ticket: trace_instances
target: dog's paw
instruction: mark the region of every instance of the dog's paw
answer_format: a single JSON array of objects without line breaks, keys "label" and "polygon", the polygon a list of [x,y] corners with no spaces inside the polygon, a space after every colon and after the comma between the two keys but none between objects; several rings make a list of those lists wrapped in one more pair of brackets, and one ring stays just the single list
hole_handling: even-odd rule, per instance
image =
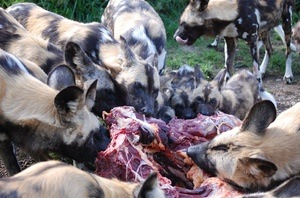
[{"label": "dog's paw", "polygon": [[284,76],[283,80],[284,80],[286,84],[292,84],[293,82],[293,76],[288,77]]}]

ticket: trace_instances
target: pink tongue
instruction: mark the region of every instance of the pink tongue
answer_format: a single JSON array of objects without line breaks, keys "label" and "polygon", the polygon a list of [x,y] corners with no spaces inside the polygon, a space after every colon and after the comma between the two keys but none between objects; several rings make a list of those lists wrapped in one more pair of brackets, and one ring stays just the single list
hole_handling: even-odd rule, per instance
[{"label": "pink tongue", "polygon": [[178,36],[175,37],[177,38],[175,38],[178,43],[182,44],[186,44],[188,40],[188,39],[183,40],[183,39]]}]

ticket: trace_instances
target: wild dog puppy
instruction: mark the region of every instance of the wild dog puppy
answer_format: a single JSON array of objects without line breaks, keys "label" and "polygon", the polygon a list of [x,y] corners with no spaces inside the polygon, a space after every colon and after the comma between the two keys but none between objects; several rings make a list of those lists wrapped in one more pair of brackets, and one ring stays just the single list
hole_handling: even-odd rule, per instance
[{"label": "wild dog puppy", "polygon": [[120,86],[124,95],[126,105],[133,106],[140,113],[147,115],[153,115],[155,100],[158,94],[159,84],[159,80],[157,68],[157,55],[153,54],[145,60],[143,60],[132,52],[128,46],[126,41],[122,36],[120,43],[114,39],[109,31],[100,23],[91,23],[85,24],[70,20],[56,14],[43,9],[40,7],[32,3],[20,3],[11,6],[6,10],[11,14],[30,32],[36,35],[39,35],[53,43],[64,47],[68,41],[72,41],[78,44],[94,62],[109,69],[112,76]]},{"label": "wild dog puppy", "polygon": [[188,45],[192,45],[199,37],[203,35],[224,37],[225,41],[225,65],[231,76],[234,71],[233,64],[236,48],[237,38],[241,38],[247,42],[249,46],[253,61],[253,72],[256,78],[261,82],[261,76],[258,61],[258,55],[257,44],[259,36],[260,35],[268,53],[266,55],[265,59],[268,60],[272,50],[269,35],[269,31],[276,26],[282,21],[282,26],[285,34],[286,52],[286,69],[284,78],[287,83],[291,83],[293,79],[291,64],[292,64],[292,58],[290,46],[291,38],[291,19],[294,0],[264,0],[256,1],[234,0],[190,0],[189,4],[181,15],[179,28],[175,32],[174,37],[177,42]]},{"label": "wild dog puppy", "polygon": [[187,119],[191,119],[196,117],[196,112],[193,105],[193,98],[192,98],[194,90],[198,86],[197,84],[197,80],[200,79],[203,74],[202,73],[199,69],[198,66],[193,67],[186,65],[181,66],[171,79],[170,82],[170,87],[168,91],[170,91],[169,101],[169,105],[175,110],[175,114],[178,118]]},{"label": "wild dog puppy", "polygon": [[48,152],[53,152],[75,160],[79,162],[93,162],[99,150],[103,150],[107,147],[109,140],[103,132],[103,128],[100,124],[98,119],[90,110],[95,99],[96,81],[89,87],[86,92],[80,88],[75,86],[70,86],[60,91],[55,90],[31,75],[31,71],[18,59],[14,56],[1,50],[0,53],[0,81],[1,85],[0,94],[0,156],[10,176],[20,171],[18,163],[13,150],[12,143],[25,151],[38,161],[49,159]]},{"label": "wild dog puppy", "polygon": [[104,25],[112,32],[115,39],[119,40],[121,35],[126,39],[131,50],[142,58],[147,59],[151,54],[158,53],[158,66],[159,74],[163,73],[165,67],[166,51],[165,47],[166,43],[166,33],[164,25],[162,20],[153,8],[147,1],[141,0],[110,0],[106,8],[105,9],[101,19]]},{"label": "wild dog puppy", "polygon": [[164,198],[165,196],[163,191],[159,187],[156,173],[151,173],[144,182],[138,183],[132,183],[120,181],[116,179],[110,179],[104,178],[92,173],[88,173],[76,168],[73,166],[57,161],[49,161],[47,162],[42,162],[35,164],[16,175],[10,178],[0,179],[0,197],[30,197],[34,198],[43,197],[67,197],[71,198],[96,197],[108,197],[121,198],[125,197],[132,198],[130,197],[143,198]]},{"label": "wild dog puppy", "polygon": [[300,136],[299,130],[300,126],[300,103],[296,104],[282,113],[276,118],[276,108],[272,102],[266,100],[257,103],[253,106],[243,121],[242,125],[217,136],[212,140],[201,144],[192,146],[188,148],[187,153],[198,166],[210,174],[215,175],[239,189],[249,192],[265,191],[273,188],[281,182],[299,173],[300,167]]},{"label": "wild dog puppy", "polygon": [[18,22],[8,13],[4,9],[0,8],[0,15],[1,19],[0,24],[0,48],[21,58],[26,59],[36,64],[40,67],[47,73],[48,73],[56,66],[64,62],[64,55],[63,57],[64,52],[59,48],[48,42],[39,37],[35,36],[31,34]]},{"label": "wild dog puppy", "polygon": [[261,98],[272,100],[276,106],[276,101],[272,95],[264,90],[259,90],[259,84],[254,76],[250,71],[246,70],[241,70],[237,72],[225,83],[226,69],[222,69],[215,77],[212,81],[206,81],[203,77],[199,79],[199,86],[194,90],[192,98],[194,108],[195,108],[197,113],[200,113],[204,115],[213,115],[217,109],[229,114],[235,115],[237,117],[242,120],[246,115],[254,104]]}]

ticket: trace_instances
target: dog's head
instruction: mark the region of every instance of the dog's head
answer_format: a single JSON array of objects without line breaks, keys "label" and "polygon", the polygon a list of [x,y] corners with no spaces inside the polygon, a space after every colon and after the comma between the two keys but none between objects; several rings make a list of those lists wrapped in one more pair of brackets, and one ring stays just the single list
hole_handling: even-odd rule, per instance
[{"label": "dog's head", "polygon": [[216,36],[221,32],[222,28],[229,24],[233,20],[237,17],[237,5],[236,1],[218,0],[190,0],[188,5],[183,12],[180,18],[179,27],[174,34],[174,38],[177,42],[181,44],[192,45],[200,36],[205,35],[212,35]]},{"label": "dog's head", "polygon": [[154,54],[145,60],[142,59],[131,51],[126,43],[125,39],[121,37],[121,45],[124,50],[124,58],[119,60],[123,63],[121,63],[121,70],[115,77],[116,81],[123,87],[123,92],[125,93],[125,97],[126,105],[133,106],[138,112],[148,116],[152,116],[155,111],[155,102],[159,92],[160,83],[159,76],[157,68],[157,54]]},{"label": "dog's head", "polygon": [[187,119],[191,119],[196,117],[196,113],[192,105],[192,97],[194,90],[197,86],[197,79],[201,78],[203,74],[202,73],[196,65],[194,68],[187,65],[184,65],[178,70],[172,79],[171,84],[171,96],[169,100],[169,103],[171,107],[175,110],[175,114],[178,118]]},{"label": "dog's head", "polygon": [[90,85],[97,78],[97,86],[95,103],[92,109],[92,112],[101,117],[103,111],[109,111],[116,106],[125,105],[125,103],[122,99],[121,94],[122,96],[118,83],[113,79],[108,70],[100,66],[95,64],[79,45],[73,42],[67,42],[65,49],[65,59],[66,63],[72,67],[76,74],[78,79],[80,79],[85,87]]},{"label": "dog's head", "polygon": [[[271,176],[274,175],[277,170],[276,165],[271,161],[277,158],[276,156],[270,159],[270,152],[273,152],[270,142],[275,138],[270,131],[270,133],[266,132],[268,126],[276,119],[276,109],[272,102],[266,100],[255,104],[244,120],[241,126],[216,136],[213,140],[197,145],[189,147],[187,153],[200,168],[213,175],[217,176],[223,180],[235,186],[249,191],[262,189],[268,187],[271,181]],[[278,154],[274,153],[273,156]]]},{"label": "dog's head", "polygon": [[222,99],[221,90],[225,77],[226,73],[226,69],[222,69],[215,77],[212,81],[208,81],[203,78],[199,78],[199,83],[198,87],[194,90],[192,97],[192,104],[194,109],[197,114],[200,113],[204,115],[209,115],[207,116],[213,115],[220,104]]}]

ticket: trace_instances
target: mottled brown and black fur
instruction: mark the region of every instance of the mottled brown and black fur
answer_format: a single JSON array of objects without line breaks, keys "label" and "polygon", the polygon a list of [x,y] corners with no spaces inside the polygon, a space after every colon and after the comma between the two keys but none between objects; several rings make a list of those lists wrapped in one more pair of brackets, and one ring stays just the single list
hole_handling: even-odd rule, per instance
[{"label": "mottled brown and black fur", "polygon": [[164,94],[169,106],[174,109],[176,117],[183,119],[190,119],[195,118],[197,114],[193,104],[193,91],[197,88],[199,81],[203,76],[203,75],[198,66],[192,67],[188,65],[184,65],[176,71],[171,71],[168,73],[166,73],[168,80],[165,80],[165,86],[162,90]]},{"label": "mottled brown and black fur", "polygon": [[144,60],[134,54],[128,46],[126,39],[120,37],[120,42],[116,41],[108,30],[100,23],[95,22],[86,24],[71,20],[54,13],[46,10],[32,3],[21,3],[10,6],[7,10],[11,14],[30,32],[35,35],[41,36],[57,45],[64,47],[69,40],[78,44],[94,63],[106,67],[119,85],[123,97],[126,105],[133,106],[140,113],[147,115],[154,115],[154,110],[155,100],[158,94],[159,84],[159,80],[157,68],[157,54],[154,54]]},{"label": "mottled brown and black fur", "polygon": [[164,70],[165,66],[166,52],[166,33],[164,25],[162,20],[153,8],[147,1],[141,0],[110,0],[106,8],[105,9],[101,19],[104,25],[111,31],[113,35],[116,40],[120,40],[120,36],[124,37],[132,51],[141,57],[141,58],[146,59],[152,54],[157,53],[158,55],[158,69],[160,74],[162,74]]},{"label": "mottled brown and black fur", "polygon": [[192,45],[201,35],[214,36],[218,36],[225,39],[225,66],[230,74],[231,76],[234,71],[233,64],[238,38],[245,40],[248,43],[253,61],[253,71],[256,78],[261,82],[261,76],[258,58],[258,51],[257,44],[260,36],[265,45],[267,51],[263,62],[262,67],[266,67],[270,56],[272,52],[272,47],[270,41],[269,31],[281,22],[284,31],[286,47],[286,69],[284,77],[287,83],[291,83],[293,79],[292,68],[292,58],[290,45],[292,30],[291,24],[292,16],[292,10],[295,0],[260,0],[256,1],[240,0],[191,0],[183,12],[180,18],[180,22],[179,27],[173,37],[180,43],[188,45]]},{"label": "mottled brown and black fur", "polygon": [[215,77],[212,81],[208,81],[203,78],[200,81],[199,86],[195,90],[192,97],[193,103],[196,109],[196,112],[205,115],[213,115],[217,109],[223,112],[237,116],[241,121],[245,117],[248,112],[255,103],[260,100],[261,97],[272,100],[276,104],[275,100],[268,92],[264,91],[259,91],[259,84],[254,76],[250,71],[246,70],[241,70],[237,72],[225,83],[224,82],[226,74],[226,70],[222,69]]},{"label": "mottled brown and black fur", "polygon": [[36,64],[40,67],[47,73],[48,73],[56,66],[60,64],[64,63],[64,55],[63,57],[64,52],[59,48],[37,36],[31,34],[7,12],[4,9],[0,8],[0,15],[1,19],[0,24],[0,48],[21,58],[26,59]]},{"label": "mottled brown and black fur", "polygon": [[46,162],[41,162],[33,165],[13,177],[0,179],[0,197],[29,197],[33,198],[46,197],[87,198],[106,198],[110,197],[119,198],[164,198],[165,196],[163,191],[159,187],[156,173],[151,173],[144,182],[138,183],[134,183],[126,182],[115,179],[108,179],[92,173],[88,173],[76,168],[73,166],[57,161],[50,161]]},{"label": "mottled brown and black fur", "polygon": [[[13,144],[24,150],[36,160],[44,160],[49,159],[48,152],[53,152],[75,160],[79,162],[93,162],[99,151],[105,149],[109,142],[105,129],[101,126],[98,119],[90,110],[94,103],[96,87],[95,81],[86,91],[76,86],[69,86],[59,91],[48,86],[44,83],[33,76],[31,72],[18,58],[2,50],[0,52],[0,121],[0,156],[6,168],[11,175],[17,173],[20,169],[14,153]],[[68,76],[63,77],[68,78]]]},{"label": "mottled brown and black fur", "polygon": [[[241,126],[236,127],[229,131],[220,134],[210,141],[189,147],[187,153],[198,166],[212,175],[215,175],[232,185],[238,189],[247,192],[256,192],[270,190],[282,182],[299,173],[300,169],[300,135],[299,131],[300,125],[300,102],[296,104],[283,112],[276,117],[277,113],[274,104],[266,99],[255,104],[245,118]],[[293,193],[295,189],[289,189],[288,193]]]}]

